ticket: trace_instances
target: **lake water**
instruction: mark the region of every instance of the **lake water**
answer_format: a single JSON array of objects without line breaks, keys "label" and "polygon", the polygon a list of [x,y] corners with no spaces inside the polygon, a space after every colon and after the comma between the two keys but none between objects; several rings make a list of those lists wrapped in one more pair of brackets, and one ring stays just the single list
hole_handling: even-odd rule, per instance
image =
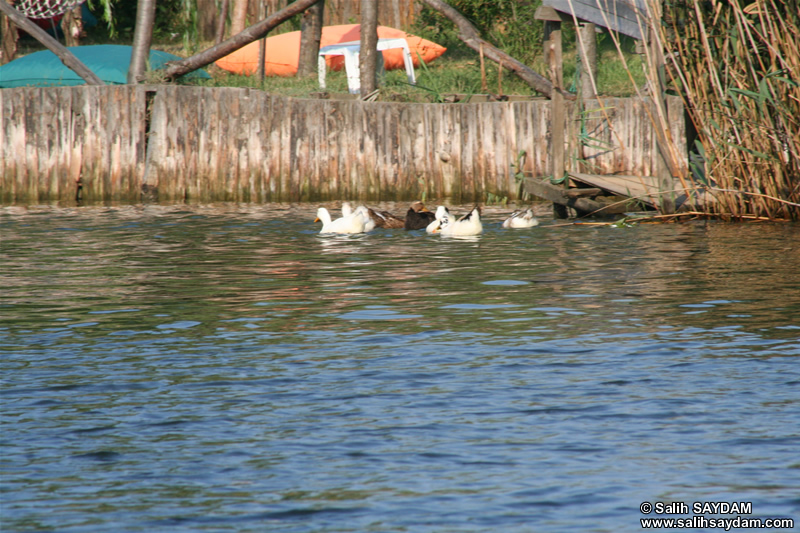
[{"label": "lake water", "polygon": [[[481,237],[456,239],[392,229],[353,236],[321,236],[313,220],[317,205],[0,208],[0,353],[2,416],[0,465],[1,531],[113,532],[276,531],[299,532],[640,532],[640,519],[665,516],[640,512],[642,502],[751,502],[751,517],[800,519],[800,226],[701,222],[627,227],[561,226],[546,218],[537,229],[502,230],[503,208],[487,208]],[[407,206],[383,204],[401,213]]]}]

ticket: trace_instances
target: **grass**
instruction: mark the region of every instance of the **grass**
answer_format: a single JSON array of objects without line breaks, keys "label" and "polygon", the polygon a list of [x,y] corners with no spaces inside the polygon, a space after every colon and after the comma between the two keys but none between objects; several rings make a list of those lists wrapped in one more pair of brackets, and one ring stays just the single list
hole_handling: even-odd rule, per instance
[{"label": "grass", "polygon": [[[404,70],[394,70],[386,72],[380,85],[379,101],[390,101],[427,103],[448,101],[448,95],[466,95],[485,94],[530,97],[542,96],[506,68],[501,76],[498,72],[498,65],[490,61],[485,62],[486,86],[482,87],[481,69],[478,54],[464,46],[448,44],[448,51],[441,57],[416,69],[417,85],[409,85]],[[266,77],[262,82],[255,76],[244,76],[232,74],[210,64],[205,70],[214,78],[200,83],[210,86],[229,86],[258,88],[271,93],[300,98],[316,96],[320,91],[316,75],[308,78],[296,78]],[[598,44],[598,89],[602,96],[630,96],[636,92],[631,78],[611,41],[601,38]],[[326,76],[327,93],[348,93],[345,71],[329,71]],[[564,53],[564,79],[568,87],[576,82],[576,54],[573,46],[568,46]],[[636,84],[640,86],[645,82],[641,56],[626,51],[626,59]],[[546,76],[547,70],[543,60],[537,59],[531,67]],[[187,55],[173,45],[170,50],[155,43],[154,47],[167,50],[178,55]],[[632,40],[626,48],[633,48]]]},{"label": "grass", "polygon": [[[485,94],[530,97],[542,96],[507,69],[499,76],[497,63],[485,60],[486,84],[483,88],[479,56],[460,41],[452,34],[431,35],[415,29],[414,33],[446,46],[449,50],[434,62],[416,68],[417,85],[409,85],[404,70],[387,71],[380,85],[379,101],[415,102],[424,103],[448,101],[447,95],[464,95]],[[212,64],[204,68],[213,79],[191,83],[209,86],[250,87],[285,96],[303,98],[317,96],[320,91],[316,75],[308,78],[296,78],[268,77],[261,81],[255,76],[243,76],[230,73]],[[598,89],[602,96],[629,96],[635,93],[635,89],[613,44],[606,36],[600,35],[598,41]],[[152,47],[185,57],[212,46],[212,42],[185,43],[180,37],[171,39],[157,38]],[[568,88],[576,82],[576,56],[574,43],[565,36],[564,65],[564,80]],[[646,81],[641,70],[641,57],[633,53],[633,40],[625,41],[626,57],[636,83],[640,86]],[[327,93],[348,94],[345,71],[329,71],[326,77]],[[19,56],[43,49],[42,45],[30,38],[19,42]],[[546,77],[548,70],[540,54],[530,54],[534,59],[530,67]],[[100,36],[90,35],[81,44],[101,44]],[[114,39],[114,44],[131,44],[123,38]],[[155,75],[149,79],[157,80],[159,76]],[[110,42],[107,38],[102,43]]]},{"label": "grass", "polygon": [[[482,87],[480,66],[478,58],[449,58],[445,55],[433,62],[416,69],[417,85],[413,86],[408,83],[405,72],[401,70],[387,71],[380,85],[380,101],[418,102],[434,102],[445,101],[447,96],[452,94],[467,95],[482,94],[528,96],[542,96],[506,69],[501,78],[498,74],[498,66],[490,62],[486,64],[486,90]],[[243,76],[229,73],[213,65],[206,68],[213,79],[202,83],[211,86],[230,86],[259,88],[268,92],[293,97],[308,97],[320,92],[316,76],[305,78],[266,77],[262,82],[255,76]],[[598,61],[602,65],[598,73],[598,89],[603,96],[630,96],[636,92],[617,54],[609,51],[604,53]],[[331,93],[348,93],[345,71],[328,71],[326,78],[327,91]],[[568,85],[575,77],[575,56],[572,52],[565,57],[565,81]],[[641,65],[640,56],[633,56],[627,60],[635,68]],[[532,66],[539,73],[547,71],[542,64]],[[637,83],[643,83],[645,77],[641,76]]]}]

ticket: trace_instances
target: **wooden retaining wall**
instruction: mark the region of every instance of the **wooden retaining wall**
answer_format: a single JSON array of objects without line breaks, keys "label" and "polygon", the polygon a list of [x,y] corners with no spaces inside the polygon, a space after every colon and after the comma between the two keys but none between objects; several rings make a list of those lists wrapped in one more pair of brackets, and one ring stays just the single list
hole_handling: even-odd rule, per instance
[{"label": "wooden retaining wall", "polygon": [[[266,201],[405,200],[426,197],[461,202],[486,201],[488,193],[515,199],[519,188],[513,165],[524,150],[523,172],[540,177],[550,173],[550,103],[546,100],[466,104],[363,103],[358,101],[284,98],[253,89],[176,87],[172,85],[0,89],[0,202],[5,203],[75,202],[79,186],[82,202]],[[565,143],[571,158],[567,168],[577,168],[579,157],[591,162],[593,173],[655,174],[656,146],[647,103],[636,99],[605,99],[602,113],[577,113],[569,107]],[[683,111],[678,99],[670,99],[672,138],[684,139]],[[577,143],[582,127],[592,138],[609,140],[609,147],[590,149]]]}]

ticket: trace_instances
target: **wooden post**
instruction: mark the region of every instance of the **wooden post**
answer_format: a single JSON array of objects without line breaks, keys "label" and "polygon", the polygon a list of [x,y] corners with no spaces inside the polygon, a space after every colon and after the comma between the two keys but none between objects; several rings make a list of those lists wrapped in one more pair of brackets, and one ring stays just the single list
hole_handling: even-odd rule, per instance
[{"label": "wooden post", "polygon": [[[549,64],[551,81],[554,89],[551,96],[551,162],[552,176],[555,181],[565,179],[565,155],[564,142],[565,112],[564,99],[561,92],[563,88],[563,70],[562,39],[560,23],[552,22],[557,29],[551,29],[546,49],[549,53]],[[568,218],[568,211],[565,206],[554,203],[554,215],[558,218]],[[564,180],[564,188],[568,188],[569,184],[568,180]]]},{"label": "wooden post", "polygon": [[578,37],[578,51],[581,57],[581,72],[580,76],[581,82],[581,98],[594,98],[597,94],[596,90],[597,76],[597,45],[595,24],[591,23],[585,23],[580,25],[576,34]]},{"label": "wooden post", "polygon": [[665,84],[664,80],[665,64],[665,58],[656,38],[652,35],[653,29],[648,27],[648,46],[650,50],[648,68],[650,72],[649,80],[652,86],[651,96],[653,100],[653,104],[657,111],[656,115],[663,120],[657,120],[653,127],[656,134],[657,151],[656,164],[656,174],[659,184],[659,189],[664,192],[660,197],[659,208],[662,214],[673,214],[675,210],[675,202],[671,192],[674,188],[674,177],[680,177],[677,162],[673,159],[674,151],[668,131],[666,104],[663,96]]}]

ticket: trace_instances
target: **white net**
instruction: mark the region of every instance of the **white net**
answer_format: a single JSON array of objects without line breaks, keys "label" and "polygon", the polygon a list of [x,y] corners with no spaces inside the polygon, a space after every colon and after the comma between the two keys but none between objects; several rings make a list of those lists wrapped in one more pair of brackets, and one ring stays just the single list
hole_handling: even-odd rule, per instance
[{"label": "white net", "polygon": [[50,18],[62,14],[86,1],[84,0],[17,0],[13,3],[13,7],[30,18]]}]

